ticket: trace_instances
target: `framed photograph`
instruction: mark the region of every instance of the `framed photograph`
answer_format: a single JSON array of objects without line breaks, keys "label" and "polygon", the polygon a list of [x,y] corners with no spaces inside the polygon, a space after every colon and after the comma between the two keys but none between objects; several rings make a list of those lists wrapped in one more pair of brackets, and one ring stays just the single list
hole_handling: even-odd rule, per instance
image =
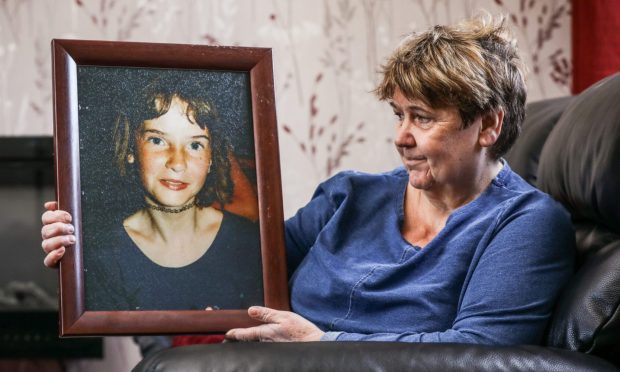
[{"label": "framed photograph", "polygon": [[59,208],[72,213],[77,242],[68,247],[59,269],[60,336],[97,335],[213,333],[256,324],[247,315],[248,306],[259,305],[285,310],[289,308],[283,228],[283,219],[271,50],[262,48],[72,40],[52,40],[54,92],[54,138],[56,191]]}]

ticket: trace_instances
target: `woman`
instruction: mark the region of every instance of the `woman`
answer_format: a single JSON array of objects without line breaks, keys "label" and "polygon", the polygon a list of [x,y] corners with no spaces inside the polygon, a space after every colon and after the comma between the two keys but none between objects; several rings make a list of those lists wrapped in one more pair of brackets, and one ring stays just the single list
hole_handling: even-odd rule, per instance
[{"label": "woman", "polygon": [[123,181],[124,190],[139,194],[137,209],[124,219],[121,226],[104,229],[92,229],[84,236],[86,248],[90,244],[98,249],[88,249],[84,258],[87,292],[87,307],[93,310],[147,310],[225,308],[238,308],[262,303],[262,283],[255,277],[260,277],[261,265],[258,228],[255,223],[222,209],[231,199],[233,188],[230,172],[229,147],[224,126],[219,123],[205,88],[200,82],[177,72],[159,72],[158,77],[124,103],[117,120],[114,138],[116,164]]},{"label": "woman", "polygon": [[[367,340],[422,342],[453,342],[495,344],[539,344],[557,294],[571,273],[575,244],[569,215],[549,197],[533,188],[513,172],[502,157],[514,142],[524,117],[525,87],[516,49],[505,34],[504,24],[479,18],[453,27],[437,26],[424,33],[408,36],[384,65],[383,78],[376,91],[380,99],[389,101],[397,120],[395,144],[405,166],[377,175],[344,171],[319,186],[311,201],[286,223],[286,239],[293,313],[252,306],[247,312],[265,324],[255,327],[228,331],[228,339],[271,341]],[[54,262],[59,255],[51,253],[48,259]]]}]

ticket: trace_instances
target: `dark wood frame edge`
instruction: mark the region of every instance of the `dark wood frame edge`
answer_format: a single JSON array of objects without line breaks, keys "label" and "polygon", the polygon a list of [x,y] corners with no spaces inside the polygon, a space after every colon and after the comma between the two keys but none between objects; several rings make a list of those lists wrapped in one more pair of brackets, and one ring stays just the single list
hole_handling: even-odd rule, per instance
[{"label": "dark wood frame edge", "polygon": [[[81,221],[78,132],[77,117],[77,65],[91,65],[218,70],[249,72],[250,80],[257,173],[261,250],[263,266],[264,300],[266,306],[282,310],[289,310],[286,262],[284,247],[282,193],[281,189],[271,50],[267,48],[217,47],[197,45],[73,40],[53,39],[52,43],[55,169],[59,207],[72,213],[75,221]],[[246,309],[211,311],[86,311],[84,302],[81,226],[76,226],[76,244],[67,250],[59,269],[60,336],[197,333],[221,332],[231,328],[252,326],[258,323],[248,317]],[[71,188],[59,187],[59,180],[72,179]],[[157,58],[152,57],[157,50]]]}]

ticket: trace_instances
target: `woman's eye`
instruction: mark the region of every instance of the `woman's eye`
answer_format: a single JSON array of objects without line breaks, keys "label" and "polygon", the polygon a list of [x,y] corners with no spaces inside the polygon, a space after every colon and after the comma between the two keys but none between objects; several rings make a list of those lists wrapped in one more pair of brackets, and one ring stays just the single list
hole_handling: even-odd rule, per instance
[{"label": "woman's eye", "polygon": [[430,118],[421,116],[417,116],[417,121],[421,123],[428,123],[432,120]]},{"label": "woman's eye", "polygon": [[404,115],[403,113],[395,112],[394,111],[394,115],[399,119],[397,120],[402,121],[404,119]]},{"label": "woman's eye", "polygon": [[424,126],[429,126],[432,122],[432,118],[418,115],[416,115],[415,118],[415,120],[419,125]]}]

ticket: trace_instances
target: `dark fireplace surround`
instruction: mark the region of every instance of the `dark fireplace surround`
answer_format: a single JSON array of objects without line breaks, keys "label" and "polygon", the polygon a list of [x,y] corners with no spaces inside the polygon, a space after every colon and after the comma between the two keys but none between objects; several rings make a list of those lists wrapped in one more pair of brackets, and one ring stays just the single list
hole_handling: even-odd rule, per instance
[{"label": "dark fireplace surround", "polygon": [[58,334],[58,304],[57,295],[58,275],[56,271],[44,268],[42,262],[44,254],[41,249],[41,215],[45,201],[54,199],[55,195],[52,137],[0,137],[0,204],[2,211],[0,217],[0,309],[0,358],[102,358],[102,338],[59,339]]}]

